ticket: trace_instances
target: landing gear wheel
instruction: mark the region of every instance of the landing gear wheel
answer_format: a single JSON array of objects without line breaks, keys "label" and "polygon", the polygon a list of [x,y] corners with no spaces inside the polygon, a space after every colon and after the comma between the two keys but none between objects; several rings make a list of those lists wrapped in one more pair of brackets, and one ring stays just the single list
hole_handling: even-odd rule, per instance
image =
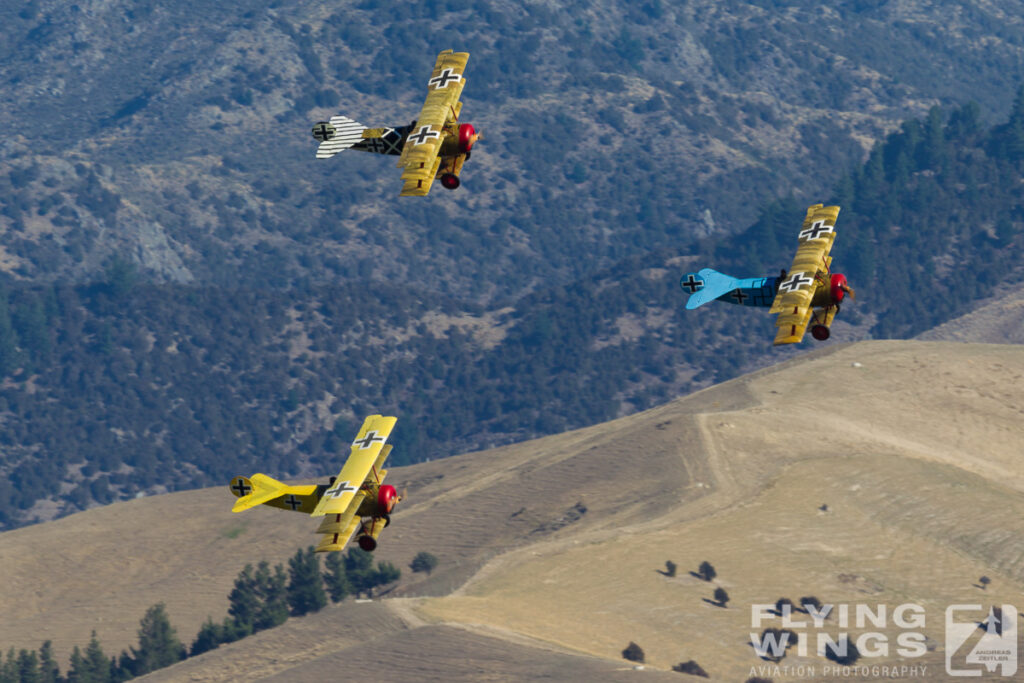
[{"label": "landing gear wheel", "polygon": [[366,535],[358,537],[358,544],[361,549],[367,552],[373,552],[377,546],[377,541],[372,536]]},{"label": "landing gear wheel", "polygon": [[830,328],[824,325],[816,324],[810,329],[815,340],[822,341],[829,339],[830,335]]},{"label": "landing gear wheel", "polygon": [[385,513],[381,516],[381,518],[384,522],[384,527],[386,528],[390,523],[391,519],[389,514]]},{"label": "landing gear wheel", "polygon": [[449,190],[455,190],[460,186],[461,182],[458,176],[450,173],[444,173],[440,178],[442,186]]}]

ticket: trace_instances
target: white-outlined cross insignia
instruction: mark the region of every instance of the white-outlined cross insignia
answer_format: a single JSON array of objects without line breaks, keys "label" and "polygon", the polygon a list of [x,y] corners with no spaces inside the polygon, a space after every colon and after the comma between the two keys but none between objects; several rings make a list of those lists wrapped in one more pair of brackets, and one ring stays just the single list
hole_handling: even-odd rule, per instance
[{"label": "white-outlined cross insignia", "polygon": [[446,88],[450,82],[458,82],[462,80],[462,75],[454,72],[451,68],[446,68],[440,72],[438,76],[431,78],[428,82],[428,86],[438,89]]},{"label": "white-outlined cross insignia", "polygon": [[289,494],[283,501],[285,505],[288,505],[293,511],[301,507],[302,503],[301,499],[299,499],[293,494]]},{"label": "white-outlined cross insignia", "polygon": [[334,126],[327,122],[319,122],[313,126],[312,133],[315,139],[322,142],[330,140],[334,137],[336,130]]},{"label": "white-outlined cross insignia", "polygon": [[240,478],[232,483],[231,489],[238,492],[237,494],[240,498],[247,495],[252,492],[252,487],[246,483],[244,479]]},{"label": "white-outlined cross insignia", "polygon": [[825,233],[834,233],[834,225],[825,224],[824,220],[820,220],[813,223],[811,227],[801,231],[799,234],[800,239],[809,241],[812,240],[823,239]]},{"label": "white-outlined cross insignia", "polygon": [[374,443],[378,442],[383,443],[387,437],[379,436],[376,431],[371,430],[367,432],[365,436],[361,439],[356,439],[352,445],[353,447],[357,446],[361,449],[370,448]]},{"label": "white-outlined cross insignia", "polygon": [[705,285],[704,280],[695,277],[694,274],[690,273],[685,280],[680,280],[680,286],[685,289],[691,294],[692,294],[699,290],[703,289]]},{"label": "white-outlined cross insignia", "polygon": [[808,277],[803,273],[792,273],[786,280],[779,284],[779,288],[788,292],[792,292],[803,288],[808,285],[813,284],[815,278]]},{"label": "white-outlined cross insignia", "polygon": [[347,492],[353,492],[358,490],[359,487],[351,486],[349,481],[344,481],[340,482],[336,482],[334,488],[328,489],[324,494],[334,497],[339,497],[343,495]]},{"label": "white-outlined cross insignia", "polygon": [[441,137],[440,133],[431,129],[429,126],[424,125],[414,134],[410,134],[408,138],[410,140],[416,145],[422,144],[431,139],[436,139]]}]

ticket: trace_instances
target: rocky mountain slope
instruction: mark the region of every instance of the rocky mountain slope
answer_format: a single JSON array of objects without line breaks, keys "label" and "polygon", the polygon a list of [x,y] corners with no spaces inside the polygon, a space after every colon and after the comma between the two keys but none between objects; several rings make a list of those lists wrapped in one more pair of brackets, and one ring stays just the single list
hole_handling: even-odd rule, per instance
[{"label": "rocky mountain slope", "polygon": [[[35,0],[0,9],[4,141],[0,147],[4,271],[19,279],[90,279],[115,255],[133,261],[155,280],[264,287],[377,277],[482,303],[569,281],[651,248],[690,245],[696,236],[734,232],[750,224],[766,199],[791,193],[816,198],[889,129],[936,104],[951,107],[973,99],[993,118],[1004,115],[1016,84],[1011,79],[1024,51],[1023,8],[1017,0],[960,8],[937,2],[843,2],[828,8],[812,3],[692,2],[533,2],[523,6],[480,0],[393,6],[371,0],[317,3],[288,0],[209,4],[95,0],[69,8],[55,0]],[[316,163],[309,124],[341,110],[368,124],[403,123],[415,116],[433,56],[448,46],[471,51],[465,113],[487,136],[467,170],[464,191],[411,202],[396,202],[397,179],[389,160],[354,154]]]}]

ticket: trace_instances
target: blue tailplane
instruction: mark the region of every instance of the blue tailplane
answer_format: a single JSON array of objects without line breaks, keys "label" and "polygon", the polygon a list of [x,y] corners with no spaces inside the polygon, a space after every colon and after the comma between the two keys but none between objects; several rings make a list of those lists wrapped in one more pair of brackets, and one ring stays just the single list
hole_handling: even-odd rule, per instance
[{"label": "blue tailplane", "polygon": [[738,279],[718,272],[708,267],[696,273],[689,273],[683,276],[680,281],[681,288],[690,295],[686,308],[694,309],[710,301],[718,299],[729,303],[753,306],[770,307],[778,289],[779,277],[750,278]]}]

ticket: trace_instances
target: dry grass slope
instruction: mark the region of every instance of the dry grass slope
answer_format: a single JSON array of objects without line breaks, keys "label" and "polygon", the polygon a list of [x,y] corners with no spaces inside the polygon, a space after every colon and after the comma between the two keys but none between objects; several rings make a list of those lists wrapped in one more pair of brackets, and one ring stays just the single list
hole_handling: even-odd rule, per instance
[{"label": "dry grass slope", "polygon": [[[694,658],[717,680],[744,680],[759,663],[749,644],[750,605],[814,594],[826,603],[923,604],[930,652],[915,663],[930,667],[920,680],[941,680],[944,607],[953,603],[1015,603],[1024,587],[1024,420],[1024,347],[926,342],[865,342],[821,350],[624,419],[526,443],[392,471],[394,483],[409,486],[410,497],[382,544],[379,557],[405,567],[417,551],[430,550],[443,560],[431,578],[408,575],[388,599],[372,604],[344,604],[154,674],[153,680],[225,681],[259,672],[268,680],[307,679],[347,665],[350,672],[391,680],[613,679],[637,675],[619,655],[631,639],[644,647],[650,667],[641,676],[679,680],[670,665]],[[281,561],[314,538],[310,520],[265,509],[232,516],[226,488],[132,501],[0,535],[0,579],[6,591],[0,644],[34,648],[50,637],[64,655],[95,628],[108,651],[129,646],[145,607],[163,600],[183,637],[190,639],[206,616],[223,617],[232,580],[244,562]],[[705,559],[719,571],[714,586],[688,575]],[[724,610],[708,603],[715,586],[726,588],[732,600]],[[806,657],[787,656],[788,664],[824,665],[812,644]],[[658,573],[668,559],[680,566],[675,579]],[[983,573],[993,580],[985,593],[972,585]],[[894,653],[871,662],[900,663]]]}]

